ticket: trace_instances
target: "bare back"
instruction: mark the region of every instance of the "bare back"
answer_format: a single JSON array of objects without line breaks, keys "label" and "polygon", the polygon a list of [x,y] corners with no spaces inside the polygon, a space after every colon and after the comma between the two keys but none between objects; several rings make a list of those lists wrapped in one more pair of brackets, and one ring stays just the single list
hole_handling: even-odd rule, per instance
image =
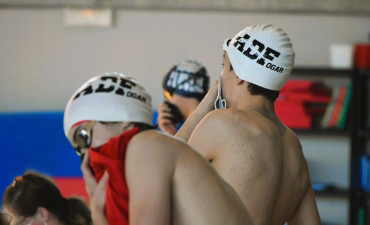
[{"label": "bare back", "polygon": [[[306,195],[310,192],[311,184],[307,167],[298,138],[292,131],[282,124],[275,114],[264,114],[254,110],[244,111],[233,109],[224,109],[210,112],[197,126],[189,139],[189,144],[210,160],[215,168],[223,178],[233,186],[243,201],[256,224],[266,224],[281,225],[288,221],[305,224],[300,220],[292,218],[302,218],[298,216]],[[315,222],[318,216],[316,204],[314,204],[314,214]],[[311,195],[309,201],[314,200]]]},{"label": "bare back", "polygon": [[197,224],[242,225],[253,224],[249,215],[241,200],[233,189],[227,184],[222,179],[207,161],[206,159],[196,152],[184,142],[177,139],[160,133],[155,131],[145,131],[135,136],[130,143],[128,150],[126,161],[126,173],[128,185],[130,192],[130,224],[165,224],[186,225]]}]

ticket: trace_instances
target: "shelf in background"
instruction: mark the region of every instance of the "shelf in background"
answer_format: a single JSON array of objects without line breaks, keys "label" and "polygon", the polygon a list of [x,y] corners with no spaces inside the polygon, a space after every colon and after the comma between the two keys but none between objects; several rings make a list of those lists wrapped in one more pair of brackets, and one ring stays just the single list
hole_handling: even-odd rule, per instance
[{"label": "shelf in background", "polygon": [[370,76],[370,69],[358,69],[358,74],[361,76]]},{"label": "shelf in background", "polygon": [[347,190],[331,190],[327,191],[316,191],[314,192],[316,197],[323,197],[340,198],[349,198],[350,196],[350,192]]},{"label": "shelf in background", "polygon": [[358,189],[354,190],[355,197],[361,199],[370,199],[370,192],[367,192],[361,189]]},{"label": "shelf in background", "polygon": [[363,129],[365,130],[360,130],[358,131],[358,135],[359,137],[370,138],[370,131],[368,128],[367,130]]},{"label": "shelf in background", "polygon": [[350,134],[349,131],[345,130],[333,129],[293,129],[294,132],[298,135],[317,135],[334,136],[349,137]]},{"label": "shelf in background", "polygon": [[306,75],[316,77],[326,76],[345,77],[351,77],[353,72],[353,70],[351,69],[338,69],[326,67],[327,68],[319,68],[301,67],[296,67],[295,69],[294,67],[291,73],[293,76],[296,75]]}]

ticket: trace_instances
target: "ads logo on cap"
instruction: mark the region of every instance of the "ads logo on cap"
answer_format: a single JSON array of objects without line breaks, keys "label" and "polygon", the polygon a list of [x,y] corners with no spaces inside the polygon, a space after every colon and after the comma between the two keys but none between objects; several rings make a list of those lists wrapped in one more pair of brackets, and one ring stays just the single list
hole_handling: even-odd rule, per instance
[{"label": "ads logo on cap", "polygon": [[83,96],[88,95],[95,93],[109,93],[114,92],[114,94],[136,99],[145,103],[146,102],[146,98],[140,94],[136,93],[132,90],[136,85],[137,84],[127,79],[119,78],[116,76],[104,76],[99,79],[99,80],[83,89],[74,96],[73,101],[80,97],[82,93]]},{"label": "ads logo on cap", "polygon": [[[281,54],[281,53],[267,46],[267,48],[264,43],[263,43],[256,39],[251,40],[251,46],[249,47],[245,50],[244,49],[246,42],[250,39],[250,35],[246,34],[242,37],[238,36],[234,39],[237,40],[233,43],[234,47],[244,55],[252,60],[256,60],[256,62],[262,66],[264,66],[267,68],[276,72],[283,73],[284,69],[284,68],[277,66],[275,64],[268,62],[266,65],[266,60],[272,61],[275,59],[273,58],[278,58]],[[264,54],[261,57],[260,54]]]}]

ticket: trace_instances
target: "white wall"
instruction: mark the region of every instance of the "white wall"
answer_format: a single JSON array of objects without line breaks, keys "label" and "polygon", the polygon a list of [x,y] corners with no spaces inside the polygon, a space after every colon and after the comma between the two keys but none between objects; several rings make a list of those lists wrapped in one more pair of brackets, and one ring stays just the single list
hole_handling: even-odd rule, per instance
[{"label": "white wall", "polygon": [[296,52],[296,65],[329,66],[329,44],[334,43],[353,43],[366,41],[370,26],[370,17],[309,15],[292,14],[287,16],[282,14],[201,12],[122,10],[116,12],[115,26],[108,29],[73,29],[62,27],[62,9],[0,9],[0,112],[54,110],[63,110],[68,99],[81,84],[90,77],[108,71],[117,71],[132,75],[152,94],[154,108],[162,100],[161,81],[164,74],[173,63],[188,57],[195,58],[205,64],[209,71],[212,83],[216,80],[221,70],[221,47],[223,40],[234,35],[247,25],[255,23],[273,23],[283,28],[290,36]]}]

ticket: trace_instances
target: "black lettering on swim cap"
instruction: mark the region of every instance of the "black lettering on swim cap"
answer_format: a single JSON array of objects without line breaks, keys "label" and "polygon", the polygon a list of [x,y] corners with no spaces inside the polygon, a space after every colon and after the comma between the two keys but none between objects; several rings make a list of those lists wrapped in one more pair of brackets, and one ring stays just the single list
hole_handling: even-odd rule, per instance
[{"label": "black lettering on swim cap", "polygon": [[[113,91],[115,87],[115,85],[110,85],[109,87],[105,87],[105,84],[103,83],[101,83],[95,91],[97,93],[102,92],[106,92],[108,93]],[[112,80],[113,83],[116,83],[117,82],[117,78],[112,76],[104,76],[106,77],[101,77],[101,80],[103,81],[110,80],[108,79]]]},{"label": "black lettering on swim cap", "polygon": [[[263,56],[263,57],[272,61],[273,61],[274,58],[278,58],[279,57],[281,53],[269,47],[267,47],[265,52]],[[272,53],[273,55],[273,56],[271,55]]]},{"label": "black lettering on swim cap", "polygon": [[[264,44],[255,39],[252,42],[252,46],[257,47],[259,48],[257,50],[258,52],[254,53],[256,54],[251,54],[252,49],[250,47],[244,52],[242,53],[251,59],[253,60],[257,58],[258,58],[259,54],[258,53],[259,51],[260,54],[264,49],[265,48]],[[264,64],[264,59],[261,63],[260,61],[259,64],[263,65]],[[262,62],[263,64],[261,64]]]},{"label": "black lettering on swim cap", "polygon": [[122,79],[121,77],[120,82],[120,87],[117,89],[116,94],[120,95],[124,95],[124,93],[125,93],[123,88],[130,89],[137,84],[135,84],[135,83],[125,79]]},{"label": "black lettering on swim cap", "polygon": [[[267,59],[271,61],[276,57],[276,58],[279,57],[280,53],[269,47],[267,47],[264,54],[263,53],[263,57],[259,58],[257,61],[260,65],[264,65],[265,63],[265,59]],[[272,54],[274,55],[271,55]]]},{"label": "black lettering on swim cap", "polygon": [[118,88],[115,93],[119,95],[124,95],[125,93],[123,89],[122,88]]},{"label": "black lettering on swim cap", "polygon": [[142,96],[141,95],[134,92],[128,91],[126,95],[127,97],[136,99],[137,100],[141,101],[145,103],[146,102],[146,98]]},{"label": "black lettering on swim cap", "polygon": [[261,65],[264,65],[265,64],[265,60],[262,56],[261,58],[259,58],[256,62]]},{"label": "black lettering on swim cap", "polygon": [[123,79],[121,78],[120,86],[124,88],[131,89],[131,88],[136,86],[136,83],[133,82],[129,80]]},{"label": "black lettering on swim cap", "polygon": [[[242,38],[242,37],[239,36],[235,38],[236,42],[234,42],[233,46],[234,44],[234,48],[235,47],[241,52],[245,51],[244,50],[245,42],[238,41]],[[247,34],[246,34],[243,36],[243,39],[247,40],[251,37]],[[239,47],[236,46],[240,45],[239,46]]]},{"label": "black lettering on swim cap", "polygon": [[82,90],[77,94],[75,96],[73,99],[73,101],[79,97],[80,97],[80,96],[83,92],[83,95],[87,95],[93,93],[93,90],[92,85],[89,85],[89,86]]},{"label": "black lettering on swim cap", "polygon": [[137,94],[133,92],[129,91],[127,93],[127,97],[131,97],[135,98]]},{"label": "black lettering on swim cap", "polygon": [[268,64],[267,62],[266,68],[270,69],[271,70],[276,72],[281,73],[284,71],[284,68],[280,67],[269,62]]}]

